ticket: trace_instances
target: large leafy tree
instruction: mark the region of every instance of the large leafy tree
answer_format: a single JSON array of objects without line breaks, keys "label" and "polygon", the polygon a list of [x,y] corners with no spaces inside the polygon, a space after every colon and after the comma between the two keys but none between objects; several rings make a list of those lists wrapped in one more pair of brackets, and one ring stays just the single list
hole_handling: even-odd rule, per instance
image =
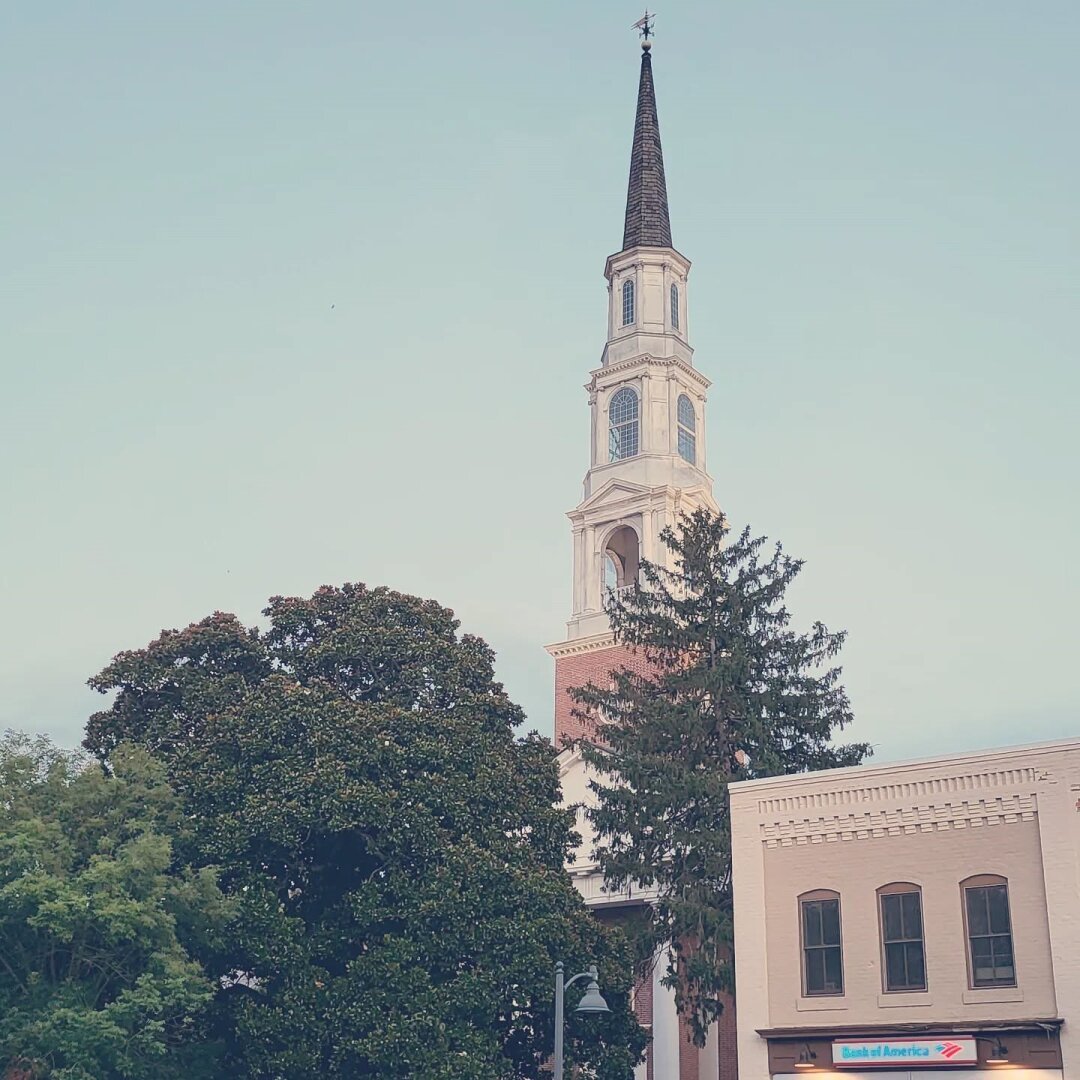
[{"label": "large leafy tree", "polygon": [[562,869],[574,838],[571,815],[557,808],[558,778],[553,749],[540,737],[514,738],[523,716],[494,679],[492,653],[482,640],[460,632],[452,613],[436,604],[380,588],[321,588],[311,599],[272,598],[266,612],[269,630],[250,629],[221,613],[117,658],[92,684],[117,694],[111,707],[92,718],[85,745],[107,762],[125,740],[140,743],[164,761],[192,826],[187,858],[221,866],[223,886],[240,908],[229,955],[219,955],[234,1070],[251,1078],[364,1077],[493,1080],[539,1076],[553,1041],[553,964],[598,962],[613,1015],[570,1028],[569,1056],[589,1064],[598,1077],[628,1079],[645,1039],[627,1007],[632,964],[628,943],[590,917]]},{"label": "large leafy tree", "polygon": [[794,631],[783,597],[804,564],[746,530],[734,538],[725,519],[700,510],[663,533],[672,569],[645,561],[639,586],[611,597],[610,612],[615,637],[648,658],[647,671],[619,670],[606,685],[587,685],[576,692],[580,715],[604,720],[599,739],[582,741],[582,754],[597,774],[591,820],[596,831],[601,869],[609,886],[637,882],[658,887],[659,899],[640,928],[639,955],[651,956],[664,946],[670,958],[665,976],[700,1043],[733,986],[731,847],[728,784],[735,780],[858,764],[870,753],[866,744],[835,745],[832,737],[853,719],[835,662],[845,637],[816,622],[808,633]]},{"label": "large leafy tree", "polygon": [[40,740],[10,734],[0,741],[0,1075],[7,1080],[209,1080],[220,1075],[215,1043],[207,1034],[207,1008],[213,997],[213,984],[185,947],[212,944],[229,913],[211,872],[177,869],[169,838],[180,825],[179,807],[159,768],[144,753],[116,750],[111,777],[98,766]]}]

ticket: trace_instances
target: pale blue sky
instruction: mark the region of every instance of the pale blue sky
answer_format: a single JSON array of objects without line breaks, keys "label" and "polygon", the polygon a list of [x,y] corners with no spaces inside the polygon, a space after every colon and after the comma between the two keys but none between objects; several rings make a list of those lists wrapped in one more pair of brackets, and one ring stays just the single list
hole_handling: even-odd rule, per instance
[{"label": "pale blue sky", "polygon": [[[551,733],[552,667],[541,646],[561,637],[570,599],[569,523],[586,463],[586,373],[599,362],[605,319],[604,258],[619,246],[639,54],[629,25],[641,12],[627,3],[154,3],[6,4],[0,14],[0,310],[2,471],[0,722],[74,740],[97,699],[83,683],[116,652],[221,608],[254,622],[267,596],[359,579],[439,598],[497,649],[499,673],[538,729]],[[850,630],[844,665],[861,736],[885,759],[1078,733],[1080,695],[1074,675],[1080,583],[1075,557],[1080,250],[1079,5],[1073,0],[743,0],[671,0],[658,17],[654,64],[676,244],[692,261],[690,328],[698,365],[710,378],[710,467],[721,506],[808,560],[791,603],[798,617]]]}]

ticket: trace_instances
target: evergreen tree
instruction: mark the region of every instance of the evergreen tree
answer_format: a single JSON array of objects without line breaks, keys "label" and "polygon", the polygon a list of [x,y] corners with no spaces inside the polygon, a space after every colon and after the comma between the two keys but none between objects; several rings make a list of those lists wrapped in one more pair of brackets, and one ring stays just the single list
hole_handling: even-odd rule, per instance
[{"label": "evergreen tree", "polygon": [[835,660],[845,637],[816,622],[808,634],[793,631],[783,596],[804,564],[746,530],[734,539],[724,518],[700,510],[661,536],[672,555],[672,570],[644,561],[639,585],[628,593],[612,594],[609,607],[615,639],[645,655],[648,672],[616,671],[607,686],[589,685],[576,691],[578,715],[601,722],[599,741],[582,740],[582,754],[599,778],[592,785],[598,804],[588,813],[596,831],[601,869],[609,886],[620,888],[632,883],[658,887],[659,899],[639,929],[639,955],[643,960],[665,947],[670,949],[665,981],[675,989],[678,1007],[691,1021],[699,1045],[733,987],[731,847],[728,786],[731,781],[859,764],[871,753],[867,744],[834,745],[831,737],[853,719]]}]

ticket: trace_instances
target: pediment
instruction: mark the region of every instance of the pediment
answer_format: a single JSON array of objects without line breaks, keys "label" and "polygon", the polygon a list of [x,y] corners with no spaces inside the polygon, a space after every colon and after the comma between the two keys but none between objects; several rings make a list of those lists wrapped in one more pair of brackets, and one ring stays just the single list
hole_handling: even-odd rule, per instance
[{"label": "pediment", "polygon": [[577,508],[579,512],[591,510],[596,508],[629,500],[648,495],[651,490],[648,486],[636,483],[620,478],[611,478]]}]

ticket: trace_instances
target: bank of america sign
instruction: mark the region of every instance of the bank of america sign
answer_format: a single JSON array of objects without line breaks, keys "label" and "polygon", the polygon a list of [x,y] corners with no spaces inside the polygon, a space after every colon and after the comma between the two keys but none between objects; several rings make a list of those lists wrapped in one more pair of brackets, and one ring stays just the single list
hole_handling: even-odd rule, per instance
[{"label": "bank of america sign", "polygon": [[832,1047],[833,1064],[839,1066],[884,1067],[907,1063],[923,1066],[973,1064],[977,1063],[977,1045],[974,1037],[957,1037],[956,1038],[834,1041]]}]

